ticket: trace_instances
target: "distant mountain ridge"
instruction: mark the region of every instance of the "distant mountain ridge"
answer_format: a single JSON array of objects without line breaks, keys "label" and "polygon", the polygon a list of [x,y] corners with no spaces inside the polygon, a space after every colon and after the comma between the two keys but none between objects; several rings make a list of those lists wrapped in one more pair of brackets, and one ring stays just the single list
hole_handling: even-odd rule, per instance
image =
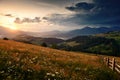
[{"label": "distant mountain ridge", "polygon": [[115,26],[113,27],[103,27],[95,28],[87,27],[80,29],[79,29],[68,31],[64,32],[66,31],[54,31],[39,33],[40,38],[41,37],[54,37],[62,39],[69,39],[77,36],[86,35],[93,35],[97,34],[104,33],[112,31],[120,31],[120,27],[119,26]]},{"label": "distant mountain ridge", "polygon": [[108,27],[110,28],[106,27],[102,27],[96,28],[87,27],[80,29],[73,30],[65,34],[67,34],[73,36],[73,37],[83,35],[92,35],[97,34],[104,33],[112,31],[120,31],[120,27],[119,26],[115,26],[113,27]]},{"label": "distant mountain ridge", "polygon": [[[90,52],[98,54],[112,55],[116,56],[120,56],[119,51],[120,53],[120,27],[116,26],[117,27],[112,27],[108,28],[106,27],[94,28],[86,27],[82,29],[73,30],[68,32],[63,32],[55,31],[47,32],[47,35],[45,31],[41,36],[40,33],[19,31],[13,31],[6,28],[0,27],[0,37],[6,37],[13,40],[23,42],[38,45],[42,45],[40,44],[45,43],[49,46],[47,47],[52,47],[58,49],[68,50],[73,51],[81,51]],[[68,39],[67,40],[63,40],[58,38],[59,37],[64,38]],[[44,37],[39,37],[42,36]],[[52,36],[49,36],[50,35]]]},{"label": "distant mountain ridge", "polygon": [[69,39],[77,36],[86,35],[93,35],[97,34],[104,33],[112,31],[120,31],[120,27],[118,26],[114,26],[112,27],[101,27],[97,28],[85,27],[81,29],[79,29],[68,31],[56,31],[42,32],[28,32],[22,31],[16,30],[18,31],[12,31],[9,29],[2,27],[0,27],[0,38],[2,36],[10,38],[12,38],[18,35],[22,34],[26,35],[24,34],[36,37],[51,38],[67,39]]},{"label": "distant mountain ridge", "polygon": [[15,37],[14,36],[13,40],[23,42],[32,44],[41,45],[43,43],[45,43],[49,45],[53,44],[57,44],[63,42],[64,42],[64,40],[55,38],[48,38],[36,37],[28,35],[19,35]]}]

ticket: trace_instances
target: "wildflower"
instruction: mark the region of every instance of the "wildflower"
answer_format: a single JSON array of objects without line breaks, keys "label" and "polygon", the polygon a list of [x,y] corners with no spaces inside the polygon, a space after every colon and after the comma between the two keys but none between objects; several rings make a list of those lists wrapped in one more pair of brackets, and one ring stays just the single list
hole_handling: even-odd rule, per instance
[{"label": "wildflower", "polygon": [[55,72],[55,74],[59,74],[59,72]]},{"label": "wildflower", "polygon": [[48,76],[52,74],[50,73],[45,74],[48,75]]},{"label": "wildflower", "polygon": [[75,68],[76,71],[80,71],[81,69],[78,67]]},{"label": "wildflower", "polygon": [[10,61],[8,61],[9,66],[12,62]]},{"label": "wildflower", "polygon": [[54,74],[50,75],[53,77],[56,75]]}]

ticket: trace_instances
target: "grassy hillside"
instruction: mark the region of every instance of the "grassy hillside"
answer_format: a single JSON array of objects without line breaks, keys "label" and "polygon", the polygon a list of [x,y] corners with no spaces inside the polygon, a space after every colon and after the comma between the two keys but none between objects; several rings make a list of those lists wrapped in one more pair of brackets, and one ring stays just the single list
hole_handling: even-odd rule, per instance
[{"label": "grassy hillside", "polygon": [[96,36],[109,38],[110,39],[115,39],[120,45],[120,31],[111,31],[113,32],[109,32],[104,34],[97,34]]},{"label": "grassy hillside", "polygon": [[[47,48],[42,47],[29,44],[22,43],[9,40],[0,40],[0,80],[119,80],[120,78],[118,75],[107,68],[103,64],[103,60],[102,62],[103,56],[91,55],[86,54],[82,53],[78,53],[63,51]],[[118,60],[120,60],[119,57]]]},{"label": "grassy hillside", "polygon": [[110,32],[102,34],[98,34],[93,36],[78,36],[74,38],[68,40],[63,43],[62,42],[59,46],[58,44],[58,47],[56,48],[61,49],[72,51],[80,51],[92,53],[99,54],[114,56],[120,56],[120,32],[118,31],[113,31],[115,32]]},{"label": "grassy hillside", "polygon": [[[108,55],[113,54],[115,56],[120,56],[120,31],[111,31],[113,32],[109,32],[102,34],[98,34],[94,36],[99,37],[103,37],[112,41],[110,41],[111,43],[108,42],[108,44],[105,44],[103,43],[99,45],[97,45],[93,47],[89,48],[89,50],[98,51],[102,51],[102,53],[106,53]],[[113,51],[110,51],[111,50]]]}]

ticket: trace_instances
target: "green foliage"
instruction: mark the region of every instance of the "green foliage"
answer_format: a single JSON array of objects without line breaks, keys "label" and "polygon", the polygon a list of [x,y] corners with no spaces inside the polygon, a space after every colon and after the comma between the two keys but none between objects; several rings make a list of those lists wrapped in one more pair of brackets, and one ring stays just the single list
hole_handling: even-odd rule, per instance
[{"label": "green foliage", "polygon": [[[60,44],[58,49],[62,49],[70,51],[81,51],[90,53],[99,54],[114,56],[120,56],[120,36],[118,36],[119,34],[118,35],[116,31],[116,35],[115,33],[103,34],[99,36],[100,35],[94,36],[79,36],[68,40],[62,44]],[[72,42],[76,42],[78,44],[74,46],[67,45]]]},{"label": "green foliage", "polygon": [[57,44],[53,44],[52,43],[51,48],[56,49],[58,48]]},{"label": "green foliage", "polygon": [[41,46],[46,47],[47,47],[47,45],[44,41],[41,45]]}]

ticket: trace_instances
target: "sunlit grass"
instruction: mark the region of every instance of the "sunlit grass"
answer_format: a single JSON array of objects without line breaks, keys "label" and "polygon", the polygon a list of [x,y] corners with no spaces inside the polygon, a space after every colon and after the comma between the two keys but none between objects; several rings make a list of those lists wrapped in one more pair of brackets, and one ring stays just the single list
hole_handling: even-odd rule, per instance
[{"label": "sunlit grass", "polygon": [[[56,79],[59,80],[89,80],[98,80],[97,78],[101,77],[99,75],[104,78],[104,77],[108,79],[116,79],[117,77],[117,76],[114,78],[115,74],[111,72],[110,72],[109,68],[107,71],[102,61],[102,56],[93,55],[89,55],[86,53],[78,53],[63,51],[47,48],[42,47],[28,44],[16,42],[8,40],[9,41],[1,40],[0,41],[0,56],[1,54],[0,61],[0,76],[4,77],[6,79],[11,80],[15,80],[15,78],[22,78],[19,80],[30,80],[31,77],[33,80],[37,80],[40,79],[45,80],[50,78],[50,80]],[[110,76],[112,77],[105,77],[106,75]],[[105,73],[104,74],[104,75],[101,74]],[[17,76],[13,77],[15,75]]]}]

